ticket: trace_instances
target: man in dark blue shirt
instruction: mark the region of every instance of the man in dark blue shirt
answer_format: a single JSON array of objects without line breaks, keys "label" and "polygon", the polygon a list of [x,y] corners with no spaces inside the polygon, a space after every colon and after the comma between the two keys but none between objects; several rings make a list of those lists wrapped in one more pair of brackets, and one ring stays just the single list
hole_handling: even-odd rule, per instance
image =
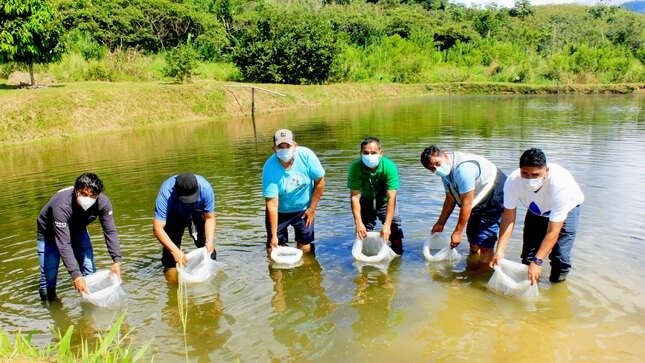
[{"label": "man in dark blue shirt", "polygon": [[169,178],[162,183],[156,202],[153,226],[153,233],[164,248],[162,254],[162,261],[168,281],[172,282],[176,281],[176,266],[178,262],[184,266],[187,262],[185,255],[180,248],[182,236],[187,226],[196,247],[205,247],[213,260],[217,259],[214,242],[215,230],[215,197],[213,189],[209,182],[202,176],[190,173],[183,173]]}]

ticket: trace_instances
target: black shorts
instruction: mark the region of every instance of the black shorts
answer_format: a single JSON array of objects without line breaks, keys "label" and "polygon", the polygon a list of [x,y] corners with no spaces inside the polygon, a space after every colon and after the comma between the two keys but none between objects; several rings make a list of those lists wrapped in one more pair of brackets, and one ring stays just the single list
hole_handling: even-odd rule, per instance
[{"label": "black shorts", "polygon": [[[288,235],[288,227],[289,225],[293,226],[295,233],[295,241],[300,244],[304,245],[309,244],[315,240],[314,235],[314,223],[307,227],[303,218],[305,211],[298,212],[282,213],[278,212],[278,225],[277,227],[278,245],[285,245],[289,242]],[[270,247],[271,235],[268,214],[268,210],[265,213],[265,224],[267,235],[266,248]]]}]

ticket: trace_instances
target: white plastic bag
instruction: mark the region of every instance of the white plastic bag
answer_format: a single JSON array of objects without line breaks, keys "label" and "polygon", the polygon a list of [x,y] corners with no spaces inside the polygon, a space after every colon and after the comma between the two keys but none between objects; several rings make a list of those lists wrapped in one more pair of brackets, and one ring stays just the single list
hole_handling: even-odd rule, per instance
[{"label": "white plastic bag", "polygon": [[539,298],[538,284],[531,285],[528,279],[528,266],[520,263],[503,259],[494,268],[494,272],[487,285],[491,290],[498,292],[502,294],[524,299],[530,300]]},{"label": "white plastic bag", "polygon": [[362,240],[360,238],[356,238],[353,245],[352,252],[353,258],[360,262],[377,263],[385,263],[390,261],[398,255],[382,240],[379,232],[368,232],[366,238]]},{"label": "white plastic bag", "polygon": [[82,293],[82,300],[100,307],[107,307],[117,304],[126,294],[121,285],[121,280],[119,276],[113,273],[108,269],[100,270],[90,275],[84,276],[85,282],[89,293]]},{"label": "white plastic bag", "polygon": [[302,259],[303,254],[302,250],[294,247],[282,246],[278,246],[272,249],[270,256],[274,263],[272,265],[273,268],[283,268],[285,269],[297,267],[303,264],[304,262]]},{"label": "white plastic bag", "polygon": [[[450,248],[450,241],[444,233],[433,233],[423,247],[423,254],[427,261],[432,262],[443,262],[456,263],[460,261],[461,257],[456,248]],[[433,255],[431,254],[431,250],[436,250],[440,250]]]},{"label": "white plastic bag", "polygon": [[201,283],[215,276],[216,273],[220,267],[217,262],[211,259],[205,247],[201,247],[194,250],[187,254],[186,253],[187,262],[186,266],[179,265],[177,266],[180,282],[187,283]]}]

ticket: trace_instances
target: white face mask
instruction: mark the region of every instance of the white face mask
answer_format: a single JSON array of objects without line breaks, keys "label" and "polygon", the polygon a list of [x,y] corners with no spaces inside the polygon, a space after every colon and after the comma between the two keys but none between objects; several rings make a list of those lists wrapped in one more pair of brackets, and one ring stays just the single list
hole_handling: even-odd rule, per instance
[{"label": "white face mask", "polygon": [[294,151],[295,151],[293,147],[291,147],[287,149],[277,149],[276,152],[277,157],[282,161],[286,163],[293,159],[294,155]]},{"label": "white face mask", "polygon": [[543,186],[544,182],[544,178],[527,179],[523,178],[522,179],[522,183],[525,189],[530,192],[534,192],[538,190]]},{"label": "white face mask", "polygon": [[368,168],[372,169],[377,167],[379,163],[380,159],[380,155],[378,154],[371,154],[365,155],[367,154],[362,154],[361,157],[362,161]]},{"label": "white face mask", "polygon": [[96,201],[96,198],[89,197],[85,196],[77,196],[77,201],[80,206],[85,210],[89,209]]}]

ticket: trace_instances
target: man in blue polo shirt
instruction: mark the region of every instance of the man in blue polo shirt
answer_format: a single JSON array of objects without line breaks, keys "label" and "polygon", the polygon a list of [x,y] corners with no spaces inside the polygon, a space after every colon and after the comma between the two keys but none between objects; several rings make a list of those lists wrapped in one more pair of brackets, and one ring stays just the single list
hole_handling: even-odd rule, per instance
[{"label": "man in blue polo shirt", "polygon": [[209,182],[202,176],[190,173],[183,173],[169,178],[162,183],[156,200],[155,213],[153,224],[153,233],[163,247],[162,261],[168,280],[175,281],[177,263],[184,265],[188,262],[180,247],[182,237],[187,227],[196,247],[205,247],[213,260],[217,259],[214,242],[215,232],[215,197],[213,189]]},{"label": "man in blue polo shirt", "polygon": [[316,207],[323,193],[325,183],[324,176],[325,172],[319,160],[313,151],[296,143],[293,133],[285,128],[276,132],[273,138],[274,144],[273,153],[264,164],[262,176],[262,189],[266,204],[265,224],[267,232],[266,248],[269,253],[274,246],[285,245],[288,241],[287,226],[293,225],[297,247],[305,252],[314,252],[311,244],[314,240],[314,220]]}]

